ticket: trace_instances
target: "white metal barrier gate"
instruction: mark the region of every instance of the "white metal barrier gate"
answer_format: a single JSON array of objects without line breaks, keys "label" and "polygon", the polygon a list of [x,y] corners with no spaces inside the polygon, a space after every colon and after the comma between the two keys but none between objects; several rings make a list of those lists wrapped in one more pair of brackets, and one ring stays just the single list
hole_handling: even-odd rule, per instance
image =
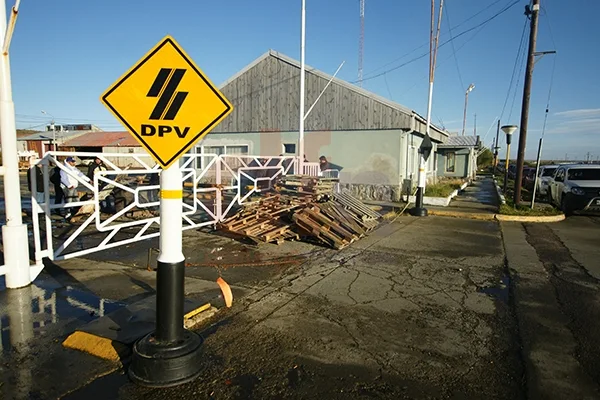
[{"label": "white metal barrier gate", "polygon": [[[149,184],[148,177],[161,171],[148,154],[56,152],[50,152],[30,167],[32,220],[36,263],[46,257],[53,260],[63,260],[159,236],[159,215],[154,212],[159,206],[158,193],[160,186],[156,184]],[[183,229],[187,230],[216,224],[227,216],[235,206],[243,205],[253,193],[271,189],[277,176],[296,173],[297,157],[265,157],[241,155],[187,154],[180,161],[184,189],[183,214]],[[107,169],[96,172],[91,180],[78,170],[60,162],[60,158],[75,157],[89,160],[98,157]],[[61,172],[64,180],[69,179],[77,184],[77,200],[57,203],[56,193],[62,189],[60,184],[52,183],[50,178],[56,167]],[[67,223],[62,217],[53,216],[53,212],[61,213],[79,207],[74,219]],[[36,195],[38,177],[34,169],[40,167],[43,181],[43,196]],[[113,204],[113,213],[103,212],[104,204]],[[54,197],[51,196],[51,185],[54,186]],[[130,215],[135,212],[139,213],[134,219]],[[207,202],[206,195],[210,195]]]}]

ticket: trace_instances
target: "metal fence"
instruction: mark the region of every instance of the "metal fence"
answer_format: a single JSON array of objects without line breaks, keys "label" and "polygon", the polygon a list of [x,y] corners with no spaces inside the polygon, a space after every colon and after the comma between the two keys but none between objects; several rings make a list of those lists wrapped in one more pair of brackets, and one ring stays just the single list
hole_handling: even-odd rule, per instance
[{"label": "metal fence", "polygon": [[[161,186],[149,183],[151,175],[160,174],[160,169],[147,154],[50,152],[30,166],[32,218],[36,264],[46,257],[52,260],[63,260],[140,241],[158,236],[160,220],[156,211],[159,207],[158,192]],[[253,193],[272,189],[274,182],[278,176],[297,173],[297,159],[293,157],[270,157],[205,154],[186,154],[180,161],[184,194],[182,214],[184,230],[193,229],[214,225],[225,218],[237,206],[244,204]],[[83,159],[100,158],[107,170],[97,171],[90,180],[82,172],[63,163],[61,158],[76,157]],[[55,169],[61,172],[64,178],[77,182],[77,194],[75,199],[60,200],[58,192],[65,187],[50,181]],[[40,167],[44,191],[42,196],[36,194],[37,175],[32,169]],[[74,215],[67,224],[62,215],[69,212]],[[320,174],[311,165],[307,171],[316,176]],[[119,162],[126,158],[127,164]]]}]

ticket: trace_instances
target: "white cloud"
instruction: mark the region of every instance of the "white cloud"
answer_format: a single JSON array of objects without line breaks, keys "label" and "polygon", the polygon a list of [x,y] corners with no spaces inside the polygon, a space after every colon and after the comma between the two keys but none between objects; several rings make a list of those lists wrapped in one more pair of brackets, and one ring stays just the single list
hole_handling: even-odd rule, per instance
[{"label": "white cloud", "polygon": [[559,112],[555,113],[554,116],[566,118],[585,118],[600,117],[600,107],[595,109],[577,109]]},{"label": "white cloud", "polygon": [[591,134],[600,133],[600,108],[596,109],[578,109],[559,112],[554,114],[554,118],[548,121],[548,126],[547,133],[552,134],[570,134]]}]

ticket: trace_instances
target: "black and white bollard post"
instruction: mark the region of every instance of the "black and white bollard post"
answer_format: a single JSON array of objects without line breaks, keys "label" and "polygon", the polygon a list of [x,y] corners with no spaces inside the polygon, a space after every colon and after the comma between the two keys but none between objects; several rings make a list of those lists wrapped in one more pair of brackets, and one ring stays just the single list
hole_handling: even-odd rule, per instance
[{"label": "black and white bollard post", "polygon": [[418,180],[418,186],[416,196],[415,207],[410,210],[411,215],[420,217],[427,216],[428,212],[423,203],[426,180],[426,164],[433,148],[433,145],[428,134],[426,134],[419,149],[419,154],[420,158]]},{"label": "black and white bollard post", "polygon": [[132,363],[129,370],[129,376],[135,382],[143,386],[158,387],[165,387],[178,385],[194,379],[200,374],[200,348],[203,341],[199,335],[184,329],[184,290],[185,258],[182,251],[182,195],[183,191],[182,176],[178,161],[161,173],[160,186],[160,251],[157,263],[156,330],[134,344]]}]

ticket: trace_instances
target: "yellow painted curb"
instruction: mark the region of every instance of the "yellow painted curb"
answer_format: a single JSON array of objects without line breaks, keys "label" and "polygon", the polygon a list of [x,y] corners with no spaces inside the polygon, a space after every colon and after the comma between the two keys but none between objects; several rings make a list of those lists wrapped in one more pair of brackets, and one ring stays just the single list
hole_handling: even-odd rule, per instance
[{"label": "yellow painted curb", "polygon": [[[117,362],[130,355],[131,351],[130,347],[123,343],[82,331],[76,331],[68,337],[62,343],[63,347],[81,351],[106,360]],[[193,310],[184,315],[184,325],[188,326],[192,326],[196,324],[200,321],[214,315],[215,310],[210,303],[207,303]],[[214,312],[208,313],[206,317],[200,317],[200,314],[211,310]]]},{"label": "yellow painted curb", "polygon": [[116,362],[129,355],[131,350],[127,346],[122,343],[81,331],[74,331],[62,344],[64,347],[85,352],[100,358]]},{"label": "yellow painted curb", "polygon": [[510,222],[521,222],[542,223],[559,222],[565,220],[565,215],[563,214],[552,216],[518,216],[510,215],[496,214],[495,218],[499,221]]},{"label": "yellow painted curb", "polygon": [[385,220],[389,220],[394,218],[399,214],[393,211],[391,211],[381,216]]},{"label": "yellow painted curb", "polygon": [[198,314],[211,308],[211,304],[209,303],[207,303],[197,308],[196,309],[191,311],[184,315],[184,319],[186,320],[192,318]]},{"label": "yellow painted curb", "polygon": [[495,214],[477,213],[469,213],[452,211],[440,210],[428,210],[429,215],[450,217],[459,218],[473,219],[478,220],[495,220]]},{"label": "yellow painted curb", "polygon": [[518,222],[541,223],[546,223],[559,222],[565,220],[565,215],[563,214],[552,216],[518,216],[498,214],[469,213],[441,210],[428,210],[429,215],[449,217],[491,221],[494,220],[506,222]]}]

